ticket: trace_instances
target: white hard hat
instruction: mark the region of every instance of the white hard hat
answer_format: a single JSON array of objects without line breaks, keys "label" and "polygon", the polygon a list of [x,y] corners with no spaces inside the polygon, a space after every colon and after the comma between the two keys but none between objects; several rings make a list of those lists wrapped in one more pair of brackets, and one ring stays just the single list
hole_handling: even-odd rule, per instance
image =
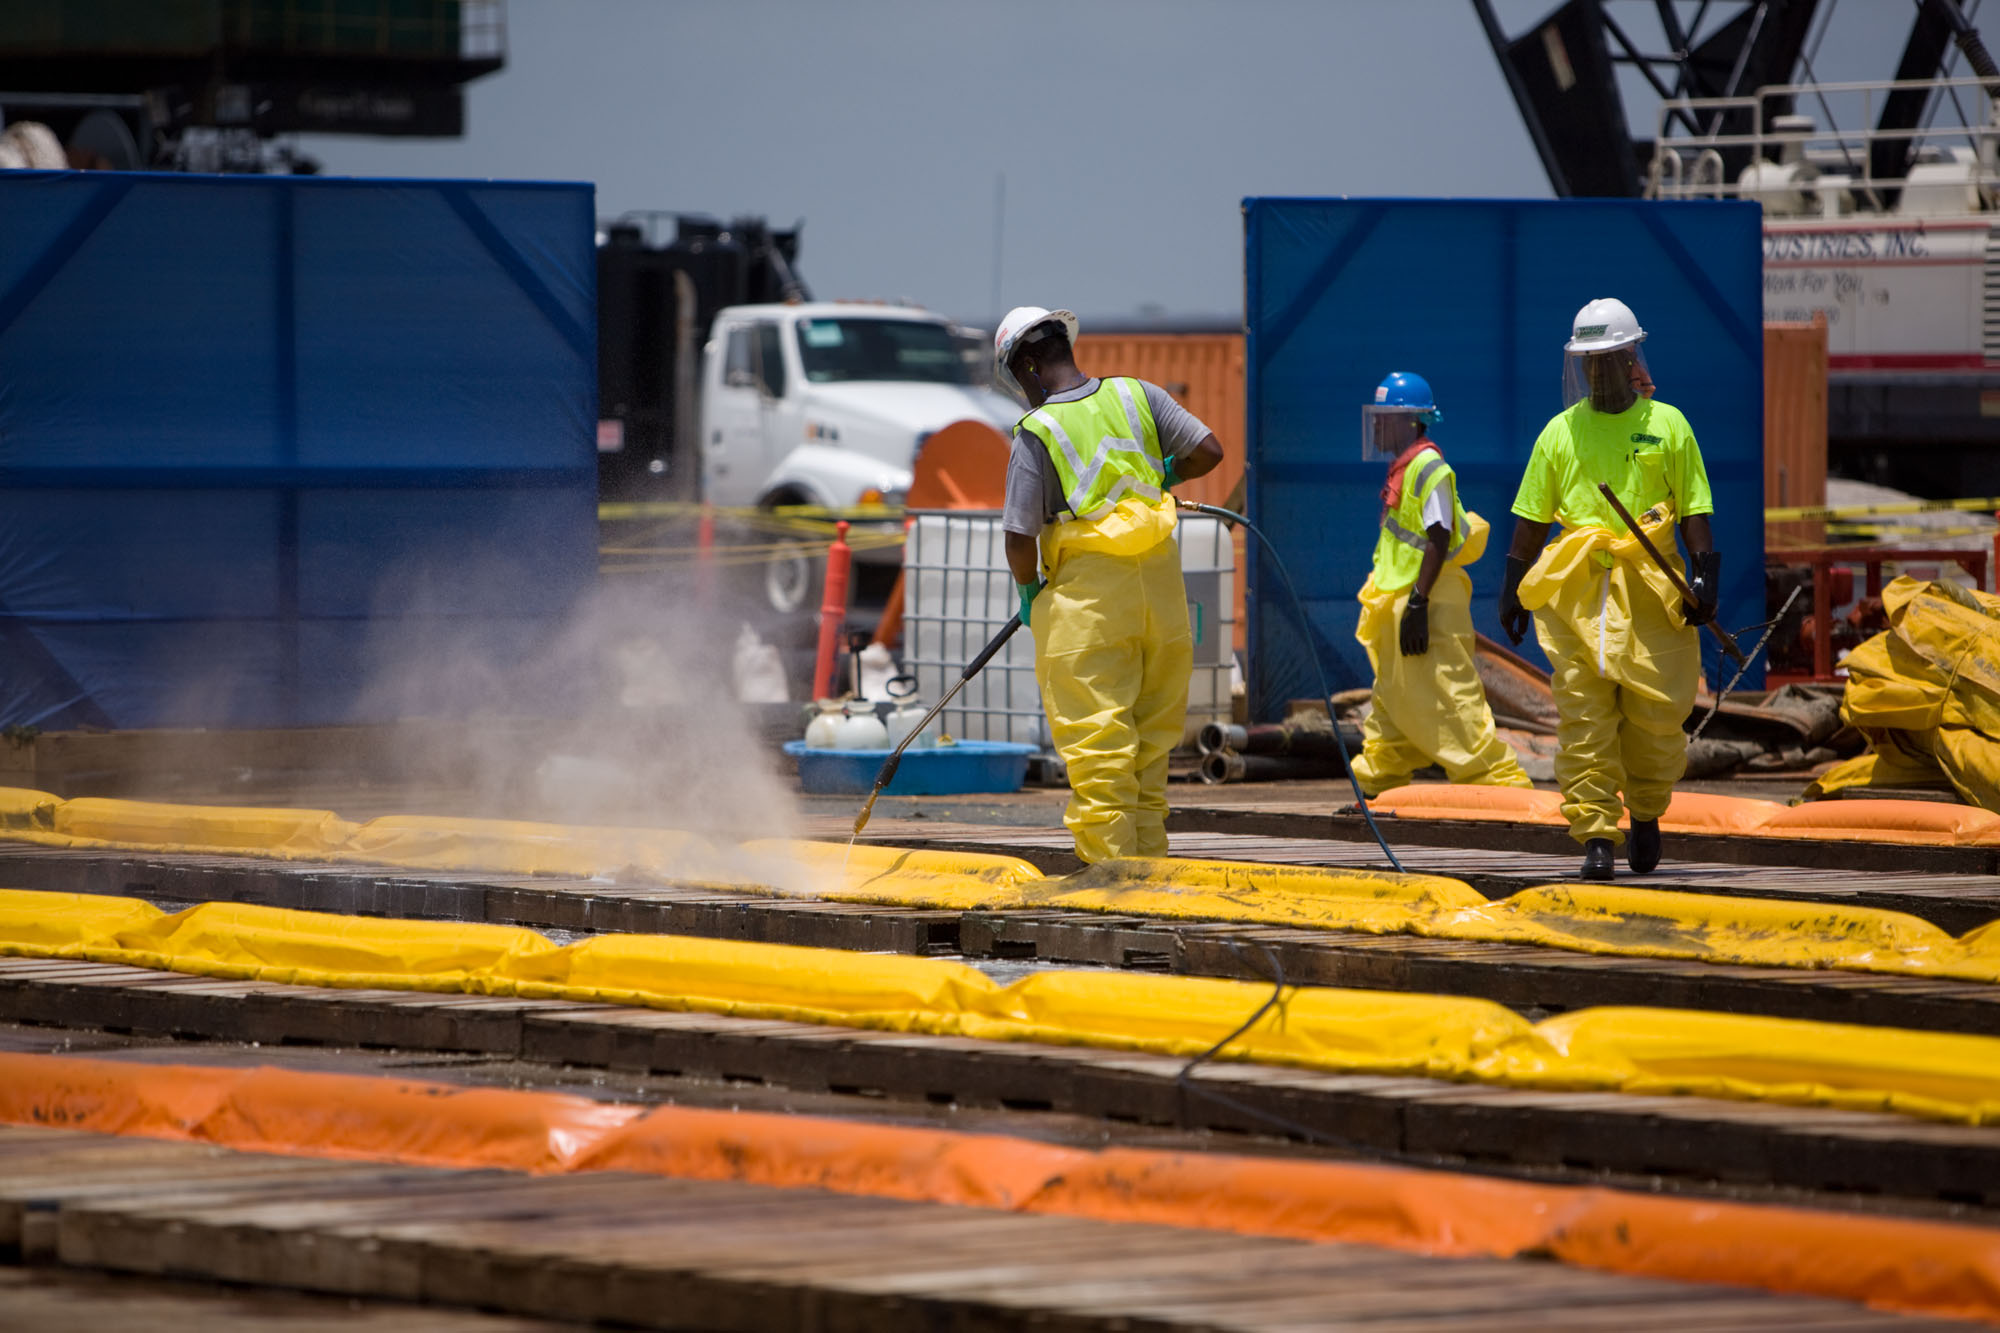
[{"label": "white hard hat", "polygon": [[1607,351],[1641,342],[1647,337],[1629,307],[1615,298],[1598,298],[1585,305],[1574,318],[1572,336],[1565,346],[1565,352],[1580,354]]},{"label": "white hard hat", "polygon": [[1008,365],[1016,348],[1032,330],[1047,324],[1059,324],[1073,347],[1078,334],[1077,316],[1065,309],[1052,310],[1033,306],[1019,306],[1009,311],[997,328],[994,339],[994,377],[997,383],[1015,397],[1026,403],[1026,390],[1015,380]]}]

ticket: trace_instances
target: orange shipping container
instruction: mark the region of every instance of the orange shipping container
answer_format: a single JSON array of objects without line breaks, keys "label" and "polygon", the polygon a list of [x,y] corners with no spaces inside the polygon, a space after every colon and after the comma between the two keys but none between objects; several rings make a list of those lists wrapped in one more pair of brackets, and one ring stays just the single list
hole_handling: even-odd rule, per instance
[{"label": "orange shipping container", "polygon": [[[1081,334],[1075,350],[1078,366],[1087,374],[1137,377],[1159,385],[1212,429],[1224,451],[1223,463],[1208,475],[1180,484],[1175,494],[1197,502],[1240,507],[1246,430],[1244,356],[1244,339],[1242,333]],[[1235,532],[1235,647],[1240,654],[1245,647],[1246,621],[1243,612],[1245,581],[1245,535]]]},{"label": "orange shipping container", "polygon": [[[1826,502],[1827,442],[1827,327],[1824,314],[1817,314],[1811,323],[1767,323],[1764,327],[1765,425],[1764,503],[1768,507],[1823,506]],[[1766,549],[1823,545],[1826,538],[1823,521],[1767,523]]]}]

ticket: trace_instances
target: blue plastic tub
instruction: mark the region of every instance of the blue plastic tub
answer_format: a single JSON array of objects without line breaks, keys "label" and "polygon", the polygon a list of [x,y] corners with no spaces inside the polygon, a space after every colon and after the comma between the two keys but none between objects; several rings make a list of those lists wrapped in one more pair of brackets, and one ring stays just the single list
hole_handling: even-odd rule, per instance
[{"label": "blue plastic tub", "polygon": [[[913,746],[905,751],[885,794],[914,796],[1014,792],[1023,786],[1029,758],[1039,752],[1038,746],[1019,743],[960,741],[953,745],[937,747]],[[815,795],[868,795],[891,749],[842,750],[808,748],[802,740],[784,744],[783,752],[796,758],[804,792]]]}]

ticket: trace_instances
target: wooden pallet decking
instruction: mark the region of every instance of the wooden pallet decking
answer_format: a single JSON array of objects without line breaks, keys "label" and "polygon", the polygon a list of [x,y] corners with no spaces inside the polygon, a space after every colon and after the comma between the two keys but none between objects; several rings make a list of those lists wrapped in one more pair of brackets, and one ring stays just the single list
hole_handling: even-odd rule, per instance
[{"label": "wooden pallet decking", "polygon": [[0,851],[0,885],[63,891],[134,894],[170,903],[227,900],[341,913],[506,922],[556,930],[644,932],[877,951],[1022,959],[1253,979],[1269,978],[1271,957],[1293,983],[1470,995],[1538,1014],[1609,1004],[1645,1004],[1982,1034],[2000,1032],[2000,986],[1848,971],[1737,966],[1588,954],[1542,947],[1042,910],[954,912],[779,899],[713,890],[545,878],[506,880],[475,874],[306,865],[250,858],[8,848]]},{"label": "wooden pallet decking", "polygon": [[928,1036],[565,1002],[230,982],[108,965],[0,958],[0,1020],[281,1046],[300,1043],[505,1056],[544,1065],[620,1070],[964,1106],[1067,1113],[1131,1123],[1282,1138],[1303,1127],[1339,1151],[1519,1168],[1658,1176],[1688,1185],[1714,1183],[1864,1194],[1932,1204],[2000,1208],[2000,1128],[1936,1124],[1897,1116],[1697,1098],[1535,1092],[1414,1078],[1350,1075],[1223,1062],[1200,1067],[1181,1085],[1182,1060],[1140,1053]]},{"label": "wooden pallet decking", "polygon": [[1374,1333],[1468,1333],[1522,1327],[1578,1329],[1845,1330],[1938,1326],[1826,1301],[1590,1272],[1534,1260],[1449,1260],[1360,1247],[997,1212],[736,1184],[607,1173],[552,1177],[320,1161],[46,1130],[0,1129],[0,1244],[46,1264],[487,1309],[533,1317],[727,1333],[1034,1329],[1062,1333],[1150,1333],[1192,1329],[1301,1333],[1362,1321]]},{"label": "wooden pallet decking", "polygon": [[577,1333],[584,1325],[411,1304],[204,1283],[123,1276],[97,1271],[38,1264],[32,1267],[0,1267],[0,1328],[25,1333],[242,1333],[330,1333]]}]

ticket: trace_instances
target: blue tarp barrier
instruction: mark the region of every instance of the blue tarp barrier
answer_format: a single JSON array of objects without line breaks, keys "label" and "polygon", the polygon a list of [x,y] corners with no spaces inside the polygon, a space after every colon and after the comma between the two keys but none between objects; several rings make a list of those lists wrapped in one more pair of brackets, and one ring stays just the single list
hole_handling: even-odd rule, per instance
[{"label": "blue tarp barrier", "polygon": [[[1359,408],[1389,371],[1414,371],[1429,379],[1445,418],[1434,434],[1459,476],[1462,501],[1493,525],[1487,555],[1473,568],[1475,625],[1489,637],[1500,638],[1496,604],[1516,488],[1535,438],[1561,405],[1562,348],[1574,313],[1590,299],[1614,295],[1632,307],[1649,336],[1645,351],[1662,400],[1684,411],[1700,445],[1716,496],[1715,539],[1725,563],[1719,619],[1732,628],[1764,621],[1761,215],[1754,202],[1246,199],[1248,506],[1292,571],[1334,690],[1371,684],[1366,655],[1355,640],[1356,594],[1370,569],[1386,463],[1360,457]],[[1247,573],[1252,715],[1267,720],[1318,689],[1297,620],[1267,559],[1254,553]],[[1714,681],[1720,657],[1706,634],[1703,658]],[[1762,686],[1761,659],[1742,687]],[[1531,635],[1522,654],[1545,665]]]},{"label": "blue tarp barrier", "polygon": [[[0,726],[281,726],[386,720],[406,712],[411,692],[395,672],[476,662],[500,674],[544,645],[595,577],[595,278],[593,190],[589,185],[0,171]],[[482,697],[463,690],[463,706],[558,707],[560,700]]]}]

